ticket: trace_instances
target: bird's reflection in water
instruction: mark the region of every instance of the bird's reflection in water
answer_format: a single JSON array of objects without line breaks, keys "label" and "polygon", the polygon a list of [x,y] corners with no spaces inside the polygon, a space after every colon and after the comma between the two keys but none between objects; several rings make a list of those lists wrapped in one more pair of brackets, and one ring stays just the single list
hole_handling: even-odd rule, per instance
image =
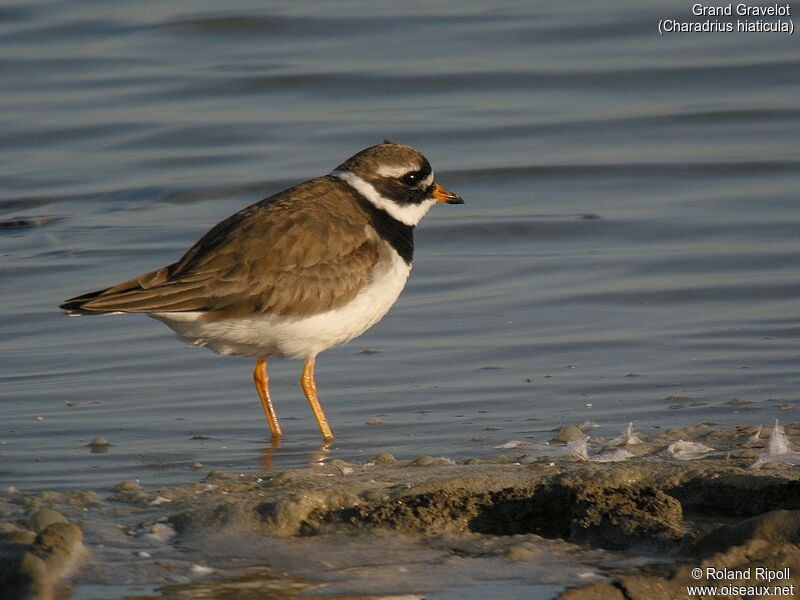
[{"label": "bird's reflection in water", "polygon": [[[278,439],[273,439],[269,446],[265,446],[262,451],[260,465],[263,473],[271,473],[274,469],[274,463],[278,458],[281,447],[281,441]],[[332,443],[323,443],[316,449],[307,451],[307,466],[319,466],[323,465],[330,455],[332,448]],[[284,448],[284,452],[288,454],[288,450]]]}]

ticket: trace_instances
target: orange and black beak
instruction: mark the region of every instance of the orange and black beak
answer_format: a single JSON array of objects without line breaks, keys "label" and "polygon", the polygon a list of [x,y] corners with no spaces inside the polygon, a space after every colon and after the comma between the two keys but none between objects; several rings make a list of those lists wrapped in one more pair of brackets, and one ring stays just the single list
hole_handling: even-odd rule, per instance
[{"label": "orange and black beak", "polygon": [[459,196],[436,184],[434,184],[431,196],[437,200],[437,203],[458,204],[464,204],[463,199]]}]

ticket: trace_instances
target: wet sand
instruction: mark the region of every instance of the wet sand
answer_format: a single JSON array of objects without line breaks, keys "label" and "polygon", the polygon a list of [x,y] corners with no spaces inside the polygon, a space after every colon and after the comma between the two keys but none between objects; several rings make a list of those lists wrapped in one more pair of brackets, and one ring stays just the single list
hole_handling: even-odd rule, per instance
[{"label": "wet sand", "polygon": [[[797,468],[800,423],[775,433],[750,427],[720,430],[705,424],[647,437],[629,431],[616,440],[592,439],[587,447],[576,426],[562,428],[553,439],[573,438],[544,447],[520,444],[491,459],[470,459],[461,464],[425,455],[403,463],[384,453],[363,464],[339,462],[263,475],[210,471],[191,484],[148,490],[134,481],[119,482],[111,496],[100,497],[92,491],[28,494],[9,488],[0,497],[0,598],[98,598],[91,590],[116,590],[115,597],[205,598],[308,597],[382,597],[402,595],[448,598],[462,586],[498,597],[558,598],[562,600],[685,598],[687,585],[713,584],[706,569],[726,569],[724,585],[765,586],[762,567],[780,577],[769,585],[800,585],[800,473]],[[702,569],[703,577],[692,579],[695,568]]]}]

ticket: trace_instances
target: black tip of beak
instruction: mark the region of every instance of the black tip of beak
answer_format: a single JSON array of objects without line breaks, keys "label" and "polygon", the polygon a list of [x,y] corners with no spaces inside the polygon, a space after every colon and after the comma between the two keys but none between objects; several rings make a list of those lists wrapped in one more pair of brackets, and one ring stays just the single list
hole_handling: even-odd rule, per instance
[{"label": "black tip of beak", "polygon": [[440,203],[455,204],[464,204],[464,200],[459,196],[442,187],[434,183],[432,196]]}]

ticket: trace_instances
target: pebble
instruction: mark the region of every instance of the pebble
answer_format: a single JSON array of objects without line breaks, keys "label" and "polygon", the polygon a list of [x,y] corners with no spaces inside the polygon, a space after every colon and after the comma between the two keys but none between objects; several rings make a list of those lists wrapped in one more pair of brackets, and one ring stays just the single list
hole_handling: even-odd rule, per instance
[{"label": "pebble", "polygon": [[751,404],[753,403],[740,397],[736,397],[726,402],[725,404],[733,406],[741,406]]},{"label": "pebble", "polygon": [[152,500],[148,503],[148,504],[152,506],[159,506],[167,503],[172,502],[172,500],[168,498],[162,497],[164,496],[157,496]]},{"label": "pebble", "polygon": [[[27,529],[19,528],[13,524],[8,522],[0,522],[0,544],[30,545],[36,540],[36,533]],[[0,565],[2,565],[2,560],[0,560]]]},{"label": "pebble", "polygon": [[330,462],[332,467],[336,468],[342,475],[349,475],[355,472],[354,471],[353,467],[344,461],[337,459]]},{"label": "pebble", "polygon": [[508,549],[506,553],[506,558],[511,561],[516,562],[523,562],[541,558],[546,551],[539,545],[531,543],[521,543]]},{"label": "pebble", "polygon": [[27,521],[30,528],[37,533],[40,533],[50,525],[54,523],[64,523],[68,520],[59,512],[51,509],[43,508],[34,511],[28,515]]},{"label": "pebble", "polygon": [[373,462],[378,465],[388,465],[397,463],[395,456],[390,453],[384,452],[378,454],[373,458]]},{"label": "pebble", "polygon": [[55,522],[46,527],[36,538],[27,551],[23,550],[15,562],[17,567],[4,574],[13,581],[22,582],[22,587],[17,589],[24,594],[16,597],[40,600],[54,598],[60,582],[72,576],[82,564],[87,554],[80,528],[70,522]]},{"label": "pebble", "polygon": [[61,502],[67,505],[74,507],[86,508],[99,505],[101,503],[98,495],[93,490],[77,490],[63,495]]},{"label": "pebble", "polygon": [[155,523],[141,532],[137,537],[154,542],[165,543],[170,541],[176,534],[175,529],[168,524],[164,523]]},{"label": "pebble", "polygon": [[577,440],[583,439],[587,436],[579,427],[572,425],[564,426],[560,427],[555,435],[551,440],[551,442],[560,443],[568,443]]},{"label": "pebble", "polygon": [[138,481],[134,480],[126,480],[121,482],[114,486],[113,491],[120,493],[128,493],[139,492],[142,490],[141,486]]},{"label": "pebble", "polygon": [[384,501],[386,497],[384,493],[377,489],[368,489],[363,491],[360,495],[361,499],[367,502],[374,503],[379,503]]},{"label": "pebble", "polygon": [[202,565],[194,564],[191,567],[191,572],[196,575],[206,575],[210,574],[214,572],[214,568]]}]

